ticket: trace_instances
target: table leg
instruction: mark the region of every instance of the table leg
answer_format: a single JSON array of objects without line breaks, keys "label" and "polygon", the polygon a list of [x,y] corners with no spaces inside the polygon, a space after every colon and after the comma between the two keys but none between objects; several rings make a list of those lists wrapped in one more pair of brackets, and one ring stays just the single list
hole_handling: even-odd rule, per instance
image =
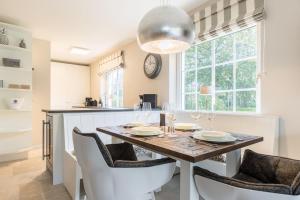
[{"label": "table leg", "polygon": [[237,149],[237,150],[232,151],[226,154],[226,176],[231,177],[235,175],[238,171],[241,163],[241,149]]},{"label": "table leg", "polygon": [[111,141],[112,144],[116,144],[124,142],[120,139],[112,136]]},{"label": "table leg", "polygon": [[186,161],[181,161],[180,172],[180,200],[199,200],[199,195],[197,191],[196,186],[194,181],[193,172],[194,163],[193,163]]}]

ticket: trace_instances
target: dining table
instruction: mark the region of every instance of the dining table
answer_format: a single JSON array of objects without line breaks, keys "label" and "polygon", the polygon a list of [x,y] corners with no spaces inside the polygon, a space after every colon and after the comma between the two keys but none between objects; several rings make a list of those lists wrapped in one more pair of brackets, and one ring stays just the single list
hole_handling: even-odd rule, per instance
[{"label": "dining table", "polygon": [[193,168],[202,161],[221,155],[226,154],[226,176],[231,177],[237,173],[241,163],[241,149],[246,147],[263,141],[263,137],[237,133],[229,133],[236,138],[236,141],[228,143],[220,143],[216,144],[200,140],[197,140],[193,138],[194,131],[187,131],[177,130],[172,134],[163,134],[155,136],[142,137],[131,134],[130,128],[122,126],[114,126],[112,127],[101,127],[97,128],[98,133],[107,134],[113,137],[116,142],[124,141],[164,156],[172,158],[179,161],[180,171],[180,200],[199,200],[199,195],[196,188],[193,175]]}]

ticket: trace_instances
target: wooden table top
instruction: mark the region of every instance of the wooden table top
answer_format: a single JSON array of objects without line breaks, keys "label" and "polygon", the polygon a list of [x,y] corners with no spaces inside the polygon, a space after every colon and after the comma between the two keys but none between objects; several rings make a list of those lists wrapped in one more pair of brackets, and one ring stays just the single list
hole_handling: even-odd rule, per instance
[{"label": "wooden table top", "polygon": [[235,137],[239,139],[236,142],[223,144],[214,144],[196,140],[191,137],[193,133],[189,132],[176,131],[176,137],[171,137],[167,136],[163,137],[154,136],[146,137],[142,137],[134,136],[129,133],[130,129],[124,128],[120,126],[116,127],[109,127],[97,128],[97,131],[104,133],[141,147],[170,157],[179,159],[195,163],[203,160],[235,150],[263,141],[263,137],[254,136],[242,134],[238,134],[230,133]]}]

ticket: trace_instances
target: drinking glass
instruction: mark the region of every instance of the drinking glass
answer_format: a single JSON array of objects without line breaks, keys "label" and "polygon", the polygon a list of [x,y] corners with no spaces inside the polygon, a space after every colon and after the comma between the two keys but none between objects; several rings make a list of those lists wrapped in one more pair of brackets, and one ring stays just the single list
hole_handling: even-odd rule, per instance
[{"label": "drinking glass", "polygon": [[190,116],[196,123],[197,124],[200,120],[202,116],[200,112],[192,112],[190,115]]},{"label": "drinking glass", "polygon": [[149,122],[149,118],[151,113],[152,108],[151,107],[151,103],[149,102],[144,102],[143,104],[142,111],[144,111],[146,122],[147,124]]},{"label": "drinking glass", "polygon": [[139,113],[140,109],[140,104],[134,104],[133,108],[134,110],[135,115],[134,113],[135,119],[134,117],[135,122],[139,122],[140,118],[140,111]]},{"label": "drinking glass", "polygon": [[168,103],[164,103],[162,106],[162,112],[166,114],[169,110],[170,105]]},{"label": "drinking glass", "polygon": [[175,129],[174,124],[176,120],[176,116],[175,114],[176,110],[176,106],[174,104],[170,104],[168,109],[168,113],[166,114],[168,123],[168,126],[170,130],[170,132],[169,136],[171,137],[175,137],[177,136],[175,132]]}]

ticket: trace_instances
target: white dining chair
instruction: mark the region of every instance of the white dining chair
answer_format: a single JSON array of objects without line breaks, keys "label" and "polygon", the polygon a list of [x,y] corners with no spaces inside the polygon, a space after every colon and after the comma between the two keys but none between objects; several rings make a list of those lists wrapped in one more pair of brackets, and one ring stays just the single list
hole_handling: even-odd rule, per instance
[{"label": "white dining chair", "polygon": [[199,167],[194,167],[194,176],[197,189],[202,198],[206,200],[217,200],[221,199],[228,200],[226,199],[235,200],[253,200],[257,199],[270,200],[300,200],[300,161],[280,157],[261,154],[256,153],[250,150],[246,150],[245,152],[243,161],[238,173],[232,177],[225,177]]},{"label": "white dining chair", "polygon": [[74,128],[73,133],[73,139],[76,156],[82,172],[84,186],[88,200],[132,200],[155,199],[153,191],[170,181],[173,175],[175,168],[175,161],[169,158],[165,158],[153,160],[137,161],[137,159],[132,145],[125,143],[105,145],[102,142],[98,134],[94,133],[81,133],[78,128]]}]

